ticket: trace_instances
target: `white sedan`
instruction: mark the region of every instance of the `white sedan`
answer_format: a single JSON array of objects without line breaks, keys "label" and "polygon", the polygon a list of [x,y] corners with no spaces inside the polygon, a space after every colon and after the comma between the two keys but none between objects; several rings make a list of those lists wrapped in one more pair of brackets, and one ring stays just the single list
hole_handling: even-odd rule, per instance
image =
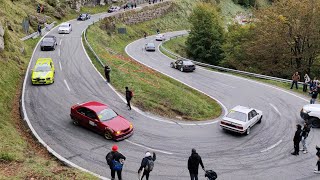
[{"label": "white sedan", "polygon": [[156,41],[164,41],[165,39],[165,35],[163,34],[159,34],[157,35],[156,36]]},{"label": "white sedan", "polygon": [[229,113],[225,116],[223,118],[220,123],[221,128],[232,131],[242,134],[246,133],[247,135],[250,134],[250,129],[257,123],[261,123],[261,122],[263,115],[262,111],[252,108],[250,108],[242,106],[237,106],[233,108],[232,108]]},{"label": "white sedan", "polygon": [[61,34],[61,33],[65,33],[69,34],[72,30],[72,27],[70,23],[63,23],[59,26],[58,31],[58,33]]}]

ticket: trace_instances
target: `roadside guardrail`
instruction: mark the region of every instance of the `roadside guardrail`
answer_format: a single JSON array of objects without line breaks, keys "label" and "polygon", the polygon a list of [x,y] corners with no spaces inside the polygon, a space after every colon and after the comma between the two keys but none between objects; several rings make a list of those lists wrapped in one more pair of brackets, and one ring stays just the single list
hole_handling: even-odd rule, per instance
[{"label": "roadside guardrail", "polygon": [[96,59],[101,65],[103,68],[104,66],[104,65],[99,57],[93,49],[89,43],[86,36],[86,33],[87,29],[91,26],[89,25],[84,31],[84,39],[86,44],[90,50],[93,54]]},{"label": "roadside guardrail", "polygon": [[[56,25],[53,25],[57,22],[55,21],[45,27],[41,29],[42,34],[45,34],[45,32],[49,31]],[[35,32],[31,34],[20,39],[22,41],[24,41],[31,38],[36,37],[39,35],[38,32]]]},{"label": "roadside guardrail", "polygon": [[[172,56],[173,56],[179,59],[183,59],[192,61],[195,64],[204,67],[206,67],[218,70],[220,71],[229,72],[235,73],[252,77],[269,80],[272,80],[280,82],[291,83],[292,81],[292,80],[275,77],[259,74],[247,72],[223,67],[219,66],[212,65],[196,61],[182,57],[179,55],[163,47],[163,43],[161,43],[160,46],[161,49]],[[182,34],[174,36],[173,36],[169,38],[169,40],[188,35],[189,34]],[[297,82],[300,84],[305,84],[302,82]],[[168,41],[167,39],[166,41]]]}]

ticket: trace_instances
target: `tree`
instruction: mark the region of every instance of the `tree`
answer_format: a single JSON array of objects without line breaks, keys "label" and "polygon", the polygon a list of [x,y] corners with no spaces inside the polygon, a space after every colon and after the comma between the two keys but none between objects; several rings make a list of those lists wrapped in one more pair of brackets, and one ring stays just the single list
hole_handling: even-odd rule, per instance
[{"label": "tree", "polygon": [[264,9],[257,13],[257,18],[260,20],[256,24],[254,41],[250,43],[247,49],[247,52],[254,60],[259,61],[260,68],[265,72],[271,74],[276,73],[282,76],[290,77],[293,71],[298,71],[302,73],[310,73],[313,65],[320,52],[320,33],[319,29],[320,25],[320,2],[316,0],[280,0],[279,2],[275,2],[270,8]]},{"label": "tree", "polygon": [[218,13],[216,9],[212,4],[204,3],[199,3],[193,10],[189,18],[191,23],[191,31],[186,42],[187,49],[187,55],[195,60],[217,65],[222,58],[222,53],[221,46],[223,42],[223,29],[221,25],[221,20]]},{"label": "tree", "polygon": [[254,25],[252,24],[242,25],[238,24],[234,24],[228,27],[228,32],[225,37],[225,41],[222,47],[222,49],[224,53],[224,59],[220,64],[225,67],[236,69],[249,70],[253,66],[252,62],[248,59],[248,54],[246,54],[245,48],[244,44],[247,42],[252,40],[253,36]]}]

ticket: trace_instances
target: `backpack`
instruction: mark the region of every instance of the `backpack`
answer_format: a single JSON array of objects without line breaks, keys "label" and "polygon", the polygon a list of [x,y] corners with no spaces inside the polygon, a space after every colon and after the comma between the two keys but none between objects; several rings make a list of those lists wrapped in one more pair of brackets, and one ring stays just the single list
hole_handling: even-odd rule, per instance
[{"label": "backpack", "polygon": [[149,159],[147,159],[147,164],[145,168],[146,171],[152,171],[154,166],[154,161]]},{"label": "backpack", "polygon": [[123,164],[122,165],[119,161],[113,160],[112,161],[113,167],[112,168],[113,170],[118,171],[122,170]]},{"label": "backpack", "polygon": [[107,164],[110,166],[112,165],[113,158],[113,154],[111,152],[107,154],[106,157]]},{"label": "backpack", "polygon": [[133,96],[133,92],[131,90],[130,93],[131,99]]}]

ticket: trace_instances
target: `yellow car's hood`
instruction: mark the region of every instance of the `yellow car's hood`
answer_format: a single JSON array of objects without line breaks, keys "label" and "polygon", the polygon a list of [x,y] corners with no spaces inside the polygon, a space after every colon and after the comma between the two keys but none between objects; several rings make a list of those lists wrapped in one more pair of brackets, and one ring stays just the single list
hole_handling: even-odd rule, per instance
[{"label": "yellow car's hood", "polygon": [[46,71],[48,72],[34,72],[32,73],[32,77],[33,79],[40,78],[45,78],[52,77],[52,75],[51,71]]}]

